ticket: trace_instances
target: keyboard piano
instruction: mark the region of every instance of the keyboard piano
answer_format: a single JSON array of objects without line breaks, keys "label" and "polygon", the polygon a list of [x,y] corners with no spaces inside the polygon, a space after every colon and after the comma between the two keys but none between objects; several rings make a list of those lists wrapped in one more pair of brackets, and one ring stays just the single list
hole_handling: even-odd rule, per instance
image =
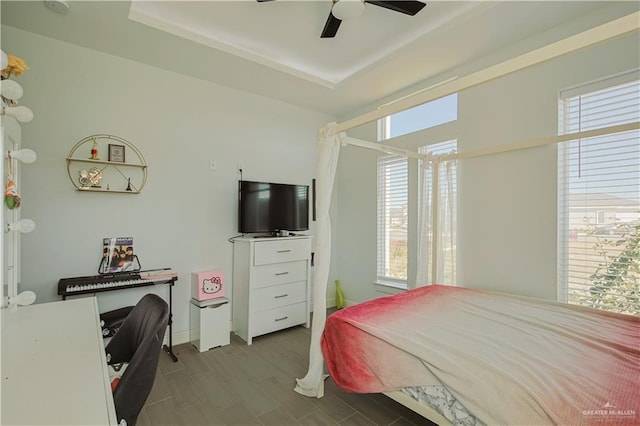
[{"label": "keyboard piano", "polygon": [[171,272],[166,270],[156,271],[142,271],[120,272],[81,277],[63,278],[58,281],[58,293],[65,301],[68,296],[87,294],[116,290],[154,285],[169,284],[173,285],[177,279],[177,274]]},{"label": "keyboard piano", "polygon": [[168,345],[163,345],[163,348],[175,363],[178,360],[173,351],[172,344],[172,289],[177,279],[177,274],[168,268],[152,270],[124,272],[120,272],[81,277],[63,278],[59,280],[57,293],[64,301],[69,296],[75,296],[79,295],[134,288],[146,286],[169,284],[169,298]]}]

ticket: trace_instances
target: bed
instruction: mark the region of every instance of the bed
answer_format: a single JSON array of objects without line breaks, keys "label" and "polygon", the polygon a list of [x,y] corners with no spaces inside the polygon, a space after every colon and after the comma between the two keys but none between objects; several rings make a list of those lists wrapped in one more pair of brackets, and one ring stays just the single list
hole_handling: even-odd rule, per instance
[{"label": "bed", "polygon": [[[373,300],[343,309],[329,316],[320,341],[328,372],[338,386],[347,391],[363,393],[385,393],[410,405],[425,406],[418,399],[421,392],[437,396],[424,411],[438,413],[431,419],[440,424],[448,421],[455,424],[506,424],[510,425],[567,424],[640,424],[640,318],[566,304],[524,297],[442,285],[432,285]],[[447,406],[460,413],[445,413],[438,404]]]}]

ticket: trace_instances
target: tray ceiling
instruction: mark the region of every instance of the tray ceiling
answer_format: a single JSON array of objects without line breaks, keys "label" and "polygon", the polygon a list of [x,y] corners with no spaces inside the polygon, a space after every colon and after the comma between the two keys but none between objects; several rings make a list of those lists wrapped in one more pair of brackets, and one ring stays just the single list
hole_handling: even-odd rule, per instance
[{"label": "tray ceiling", "polygon": [[206,1],[68,1],[69,11],[65,15],[52,12],[40,1],[20,1],[2,0],[1,5],[2,24],[194,77],[323,112],[343,119],[398,97],[452,77],[454,69],[464,73],[501,61],[635,11],[640,7],[639,2],[583,1],[430,1],[415,17],[405,15],[366,3],[363,16],[343,21],[335,38],[320,39],[320,35],[331,7],[331,0],[311,1],[278,0],[263,2],[252,0]]}]

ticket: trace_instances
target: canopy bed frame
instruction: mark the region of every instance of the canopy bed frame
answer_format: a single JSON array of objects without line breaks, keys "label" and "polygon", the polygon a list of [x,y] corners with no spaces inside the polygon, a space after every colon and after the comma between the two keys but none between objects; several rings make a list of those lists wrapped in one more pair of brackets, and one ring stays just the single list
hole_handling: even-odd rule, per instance
[{"label": "canopy bed frame", "polygon": [[[297,380],[295,391],[303,395],[320,398],[324,395],[325,363],[321,348],[321,339],[326,323],[326,294],[331,252],[331,226],[329,213],[340,147],[348,145],[429,161],[436,169],[441,162],[455,159],[476,157],[514,150],[524,149],[566,141],[640,129],[640,122],[589,131],[542,138],[522,143],[485,150],[443,155],[420,154],[406,150],[349,137],[345,132],[354,128],[441,97],[467,89],[576,51],[637,32],[640,28],[640,12],[636,12],[548,45],[463,77],[447,81],[442,84],[341,123],[330,123],[319,131],[318,157],[316,170],[317,182],[317,225],[315,255],[316,261],[313,292],[314,308],[309,358],[309,368],[305,377]],[[415,405],[402,392],[392,392],[388,395],[440,424],[447,424],[446,420],[434,410]]]}]

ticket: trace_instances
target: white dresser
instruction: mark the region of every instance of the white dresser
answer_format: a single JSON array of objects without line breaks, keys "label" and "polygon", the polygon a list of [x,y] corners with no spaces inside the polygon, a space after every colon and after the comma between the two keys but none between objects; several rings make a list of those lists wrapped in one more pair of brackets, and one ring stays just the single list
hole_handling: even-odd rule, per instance
[{"label": "white dresser", "polygon": [[251,345],[253,337],[301,324],[310,327],[310,277],[311,237],[301,237],[253,238],[238,238],[234,240],[232,313],[234,333]]}]

